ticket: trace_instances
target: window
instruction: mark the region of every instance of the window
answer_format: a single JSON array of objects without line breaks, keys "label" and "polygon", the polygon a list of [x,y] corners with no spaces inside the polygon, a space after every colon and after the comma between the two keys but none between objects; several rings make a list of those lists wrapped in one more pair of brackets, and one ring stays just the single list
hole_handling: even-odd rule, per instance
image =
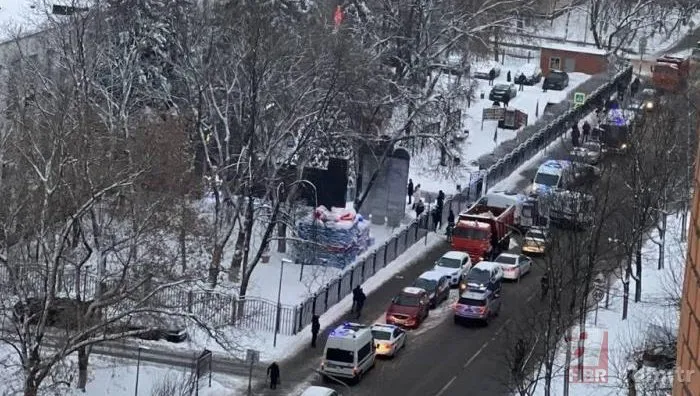
[{"label": "window", "polygon": [[372,344],[371,342],[366,344],[358,351],[358,363],[365,359],[369,354],[372,348]]},{"label": "window", "polygon": [[453,228],[453,237],[470,239],[481,240],[485,240],[489,238],[488,232],[482,230],[471,228],[458,227]]},{"label": "window", "polygon": [[420,296],[411,294],[401,294],[394,298],[393,303],[397,305],[402,306],[416,307],[420,305],[420,300],[421,300]]},{"label": "window", "polygon": [[403,332],[401,329],[395,329],[393,333],[394,338],[398,338]]},{"label": "window", "polygon": [[460,297],[458,304],[462,305],[475,306],[483,306],[487,305],[485,300],[477,299],[466,298],[464,297]]},{"label": "window", "polygon": [[391,335],[392,334],[386,331],[376,330],[372,330],[372,335],[375,340],[389,340]]},{"label": "window", "polygon": [[467,283],[472,283],[470,282],[481,284],[489,282],[491,278],[491,272],[487,270],[480,268],[476,267],[471,269],[467,278]]},{"label": "window", "polygon": [[420,278],[419,278],[414,281],[413,286],[423,289],[430,292],[436,289],[437,283],[435,280]]},{"label": "window", "polygon": [[549,68],[551,69],[555,69],[560,70],[561,68],[561,59],[558,57],[550,57]]},{"label": "window", "polygon": [[334,348],[328,348],[326,352],[326,360],[331,361],[346,363],[354,363],[354,355],[353,351],[346,350]]},{"label": "window", "polygon": [[460,268],[462,263],[458,259],[454,259],[442,257],[438,260],[437,264],[438,266],[448,268]]}]

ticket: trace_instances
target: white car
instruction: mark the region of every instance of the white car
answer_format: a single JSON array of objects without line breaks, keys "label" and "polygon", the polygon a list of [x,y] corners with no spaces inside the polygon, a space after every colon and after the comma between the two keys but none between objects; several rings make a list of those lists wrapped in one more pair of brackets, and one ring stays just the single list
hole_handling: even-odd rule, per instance
[{"label": "white car", "polygon": [[375,344],[375,354],[381,356],[393,357],[401,348],[405,347],[407,337],[405,331],[398,326],[386,324],[376,324],[371,327],[372,334]]},{"label": "white car", "polygon": [[524,255],[521,255],[509,253],[502,253],[493,261],[500,265],[504,273],[504,279],[519,280],[524,275],[531,271],[532,263],[532,259]]},{"label": "white car", "polygon": [[449,251],[436,261],[433,270],[444,275],[449,277],[449,282],[452,287],[456,287],[459,283],[468,273],[472,266],[471,258],[466,252],[456,251]]},{"label": "white car", "polygon": [[339,396],[340,394],[336,391],[330,388],[318,386],[310,386],[299,396]]}]

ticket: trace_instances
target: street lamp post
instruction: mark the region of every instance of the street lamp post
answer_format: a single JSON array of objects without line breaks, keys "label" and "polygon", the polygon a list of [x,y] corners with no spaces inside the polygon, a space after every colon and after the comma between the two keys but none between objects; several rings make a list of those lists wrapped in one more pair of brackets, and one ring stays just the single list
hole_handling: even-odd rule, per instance
[{"label": "street lamp post", "polygon": [[140,371],[141,350],[147,350],[151,348],[139,345],[138,347],[137,358],[137,367],[136,376],[134,396],[138,396],[139,379]]},{"label": "street lamp post", "polygon": [[278,288],[277,311],[276,316],[276,320],[275,331],[273,341],[273,347],[276,347],[277,335],[279,331],[280,324],[281,306],[281,292],[283,276],[284,264],[287,263],[291,265],[292,261],[288,259],[282,259],[281,261],[280,274]]}]

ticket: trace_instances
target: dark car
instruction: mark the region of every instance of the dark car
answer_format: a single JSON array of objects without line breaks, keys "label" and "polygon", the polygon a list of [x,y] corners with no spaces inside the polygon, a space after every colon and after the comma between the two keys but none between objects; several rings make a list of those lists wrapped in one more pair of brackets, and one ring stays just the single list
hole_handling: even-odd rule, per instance
[{"label": "dark car", "polygon": [[393,298],[385,316],[386,323],[409,328],[417,328],[425,319],[429,313],[430,300],[427,292],[423,289],[412,287],[405,287],[397,296]]},{"label": "dark car", "polygon": [[543,83],[543,89],[564,90],[568,86],[569,82],[569,77],[567,73],[563,71],[557,70],[551,70],[549,74],[546,77]]},{"label": "dark car", "polygon": [[494,101],[503,102],[510,99],[514,98],[517,94],[517,90],[514,84],[498,84],[494,86],[489,95],[489,100]]},{"label": "dark car", "polygon": [[[79,301],[69,298],[59,298],[54,299],[46,312],[46,326],[64,329],[75,329],[78,323],[78,316],[84,316],[93,300]],[[32,297],[23,302],[16,303],[13,308],[13,319],[17,322],[21,322],[26,320],[31,324],[37,324],[43,311],[45,306],[44,298]],[[92,321],[96,323],[99,318],[93,316]]]},{"label": "dark car", "polygon": [[423,289],[427,292],[430,299],[430,304],[431,308],[435,308],[441,302],[447,300],[449,296],[450,288],[449,278],[440,272],[434,271],[427,271],[422,274],[413,282],[412,286]]}]

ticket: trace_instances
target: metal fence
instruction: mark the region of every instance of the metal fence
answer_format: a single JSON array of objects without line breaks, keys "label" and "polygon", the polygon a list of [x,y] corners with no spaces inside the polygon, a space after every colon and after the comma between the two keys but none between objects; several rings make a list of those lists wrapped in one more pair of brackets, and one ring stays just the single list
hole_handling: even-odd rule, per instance
[{"label": "metal fence", "polygon": [[[441,215],[441,224],[445,223],[450,208],[457,213],[474,201],[489,186],[502,180],[556,139],[564,135],[571,126],[585,115],[593,111],[603,99],[607,99],[621,87],[627,86],[632,78],[633,67],[629,66],[591,92],[583,105],[568,110],[532,134],[484,170],[475,173],[466,186],[460,193],[446,200]],[[340,277],[331,281],[322,289],[295,308],[296,323],[293,327],[294,334],[311,323],[312,316],[322,314],[352,291],[353,287],[363,282],[404,252],[414,244],[430,230],[434,229],[435,225],[430,213],[426,212],[392,238],[375,248],[363,259],[358,261]]]},{"label": "metal fence", "polygon": [[[323,288],[300,304],[295,306],[283,305],[279,306],[274,302],[259,298],[238,299],[232,295],[204,290],[196,290],[186,287],[174,287],[161,289],[149,299],[149,303],[165,308],[185,310],[209,324],[216,326],[235,325],[258,331],[273,332],[276,328],[282,335],[294,335],[310,324],[313,314],[321,315],[349,294],[355,286],[361,284],[394,260],[436,227],[432,214],[426,211],[389,239],[362,256],[340,276],[328,282]],[[593,91],[583,105],[569,110],[537,130],[527,134],[525,138],[506,152],[501,152],[498,159],[493,158],[492,164],[481,171],[473,173],[464,189],[458,194],[446,200],[441,215],[441,224],[445,223],[450,208],[457,214],[478,198],[488,187],[500,181],[555,140],[565,134],[568,129],[585,115],[594,110],[597,105],[617,91],[618,87],[629,85],[632,75],[632,67],[630,66]],[[91,295],[97,281],[67,273],[60,278],[59,288],[69,294],[74,291],[81,281],[80,289]],[[41,276],[28,272],[19,278],[28,283],[41,282]],[[0,270],[0,282],[17,277]],[[148,284],[144,289],[145,293],[153,291],[156,286]]]}]

